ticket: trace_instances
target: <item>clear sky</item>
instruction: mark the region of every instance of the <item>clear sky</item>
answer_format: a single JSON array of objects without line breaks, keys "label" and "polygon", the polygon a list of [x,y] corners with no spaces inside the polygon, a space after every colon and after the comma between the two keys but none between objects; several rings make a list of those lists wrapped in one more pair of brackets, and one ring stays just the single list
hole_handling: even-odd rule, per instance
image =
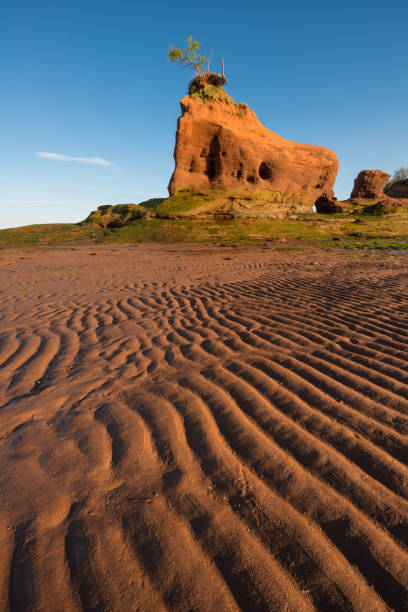
[{"label": "clear sky", "polygon": [[[339,158],[340,168],[335,190],[340,200],[349,196],[356,174],[363,169],[380,169],[392,173],[397,166],[408,165],[407,1],[350,0],[273,2],[269,1],[172,2],[139,0],[9,0],[3,4],[0,24],[1,74],[0,153],[0,228],[35,223],[82,220],[96,206],[107,203],[138,202],[151,197],[164,195],[173,169],[173,148],[180,99],[185,93],[191,73],[166,61],[168,45],[182,46],[189,33],[201,42],[204,55],[214,50],[212,70],[219,70],[222,56],[225,60],[228,93],[237,101],[247,102],[265,126],[288,139],[332,148]],[[51,152],[54,156],[37,155]]]}]

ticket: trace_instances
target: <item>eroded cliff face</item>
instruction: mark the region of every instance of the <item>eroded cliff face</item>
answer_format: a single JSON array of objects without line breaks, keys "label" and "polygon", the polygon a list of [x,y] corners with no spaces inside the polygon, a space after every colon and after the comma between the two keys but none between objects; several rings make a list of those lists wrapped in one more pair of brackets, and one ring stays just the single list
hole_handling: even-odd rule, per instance
[{"label": "eroded cliff face", "polygon": [[251,210],[251,201],[256,202],[258,193],[268,200],[267,211],[273,216],[277,209],[281,217],[284,207],[303,211],[310,210],[317,199],[323,197],[331,199],[338,169],[338,161],[334,152],[324,147],[302,144],[286,140],[263,126],[252,110],[245,106],[226,101],[204,101],[199,97],[186,96],[181,101],[182,116],[178,120],[174,157],[176,166],[169,184],[170,196],[184,189],[204,191],[212,189],[245,195],[246,207]]}]

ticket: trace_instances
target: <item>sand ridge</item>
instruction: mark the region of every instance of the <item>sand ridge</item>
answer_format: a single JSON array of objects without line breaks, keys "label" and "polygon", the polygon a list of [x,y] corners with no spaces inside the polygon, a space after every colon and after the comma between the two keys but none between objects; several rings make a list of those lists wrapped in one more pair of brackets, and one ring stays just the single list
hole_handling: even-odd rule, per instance
[{"label": "sand ridge", "polygon": [[408,388],[406,384],[408,369],[408,259],[400,257],[331,254],[321,251],[283,252],[267,247],[197,246],[81,247],[0,252],[0,284],[0,610],[374,610],[408,610]]}]

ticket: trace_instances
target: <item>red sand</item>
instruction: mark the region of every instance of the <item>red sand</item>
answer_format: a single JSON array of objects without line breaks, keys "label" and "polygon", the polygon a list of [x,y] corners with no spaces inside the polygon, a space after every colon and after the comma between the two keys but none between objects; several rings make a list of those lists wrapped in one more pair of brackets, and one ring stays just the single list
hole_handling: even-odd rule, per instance
[{"label": "red sand", "polygon": [[365,257],[320,252],[284,253],[267,248],[175,247],[143,246],[135,247],[91,247],[0,252],[0,610],[97,610],[186,611],[233,610],[408,610],[408,387],[408,328],[408,258]]}]

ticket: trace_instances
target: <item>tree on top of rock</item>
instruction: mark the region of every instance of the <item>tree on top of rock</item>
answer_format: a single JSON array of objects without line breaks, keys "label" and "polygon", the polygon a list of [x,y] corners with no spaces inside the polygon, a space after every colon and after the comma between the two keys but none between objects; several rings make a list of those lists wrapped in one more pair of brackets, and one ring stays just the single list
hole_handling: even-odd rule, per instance
[{"label": "tree on top of rock", "polygon": [[201,73],[205,63],[209,62],[209,58],[205,56],[200,56],[198,53],[201,44],[190,35],[186,41],[188,44],[186,49],[176,48],[170,45],[168,52],[168,58],[171,63],[180,63],[187,67],[193,68],[197,74]]},{"label": "tree on top of rock", "polygon": [[[196,73],[193,79],[190,83],[188,91],[189,95],[198,95],[204,99],[210,99],[214,100],[221,99],[230,99],[222,88],[227,82],[224,75],[224,62],[222,59],[222,75],[216,73],[210,72],[210,64],[212,52],[210,58],[198,54],[201,44],[190,36],[187,38],[187,49],[182,49],[171,46],[168,51],[168,58],[171,63],[179,63],[187,67],[193,68]],[[208,62],[207,70],[202,73],[205,62]]]}]

